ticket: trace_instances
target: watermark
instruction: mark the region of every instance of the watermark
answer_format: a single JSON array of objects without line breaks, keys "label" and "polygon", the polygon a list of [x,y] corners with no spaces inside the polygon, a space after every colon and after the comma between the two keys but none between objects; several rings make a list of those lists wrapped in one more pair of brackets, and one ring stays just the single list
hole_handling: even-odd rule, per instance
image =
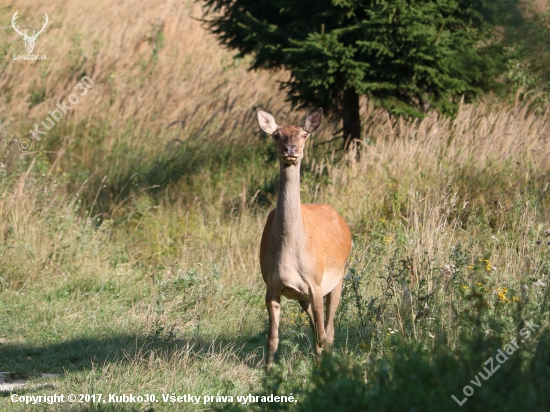
[{"label": "watermark", "polygon": [[[85,96],[89,90],[93,88],[95,84],[93,80],[88,76],[84,76],[79,83],[76,84],[73,89],[77,90],[80,93],[72,93],[67,98],[68,103],[66,103],[64,99],[61,103],[56,104],[56,109],[48,112],[49,115],[41,124],[37,123],[34,124],[34,129],[28,130],[32,138],[23,138],[19,140],[18,145],[19,149],[24,152],[28,152],[33,146],[33,139],[39,141],[54,127],[60,122],[63,117],[79,103],[80,96]],[[40,127],[41,125],[44,130],[43,131]]]},{"label": "watermark", "polygon": [[46,404],[51,405],[64,403],[99,404],[133,403],[142,404],[163,403],[178,404],[182,403],[197,404],[216,404],[239,403],[240,405],[270,403],[297,403],[298,399],[291,393],[288,395],[254,395],[250,394],[244,395],[226,395],[222,394],[212,395],[199,395],[168,393],[163,393],[159,394],[151,393],[132,394],[130,393],[105,394],[100,393],[60,394],[56,394],[50,395],[25,395],[11,394],[10,399],[12,403],[19,403],[27,405],[31,405]]},{"label": "watermark", "polygon": [[[490,370],[486,367],[484,368],[485,376],[481,370],[470,383],[474,386],[466,385],[463,389],[463,394],[466,396],[461,400],[457,399],[454,394],[450,397],[461,407],[474,393],[474,389],[473,386],[481,387],[483,382],[480,379],[480,377],[485,381],[489,379],[509,358],[519,347],[516,337],[501,349],[497,349],[497,353],[494,358],[492,357],[488,358],[484,363],[484,365],[489,365]],[[541,326],[527,321],[526,328],[521,329],[519,333],[522,338],[520,343],[524,343],[536,329]],[[497,363],[495,363],[495,358]]]},{"label": "watermark", "polygon": [[18,55],[14,54],[13,56],[13,60],[25,60],[38,61],[47,60],[47,55],[44,54],[40,55],[32,54],[22,55]]},{"label": "watermark", "polygon": [[16,11],[12,18],[12,26],[15,31],[20,35],[25,42],[26,52],[27,50],[27,55],[13,55],[13,60],[46,60],[47,58],[46,54],[38,55],[32,54],[37,40],[39,35],[43,32],[49,20],[48,14],[44,13],[44,18],[45,20],[41,29],[38,30],[34,30],[32,35],[28,35],[26,29],[23,33],[19,30],[20,26],[16,26],[16,21],[18,17],[18,11]]}]

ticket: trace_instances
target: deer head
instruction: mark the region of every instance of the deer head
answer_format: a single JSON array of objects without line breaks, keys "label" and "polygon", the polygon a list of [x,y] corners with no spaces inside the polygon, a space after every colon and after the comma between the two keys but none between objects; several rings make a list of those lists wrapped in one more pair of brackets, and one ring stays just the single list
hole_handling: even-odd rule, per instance
[{"label": "deer head", "polygon": [[301,127],[291,126],[278,126],[274,118],[270,113],[258,108],[257,111],[257,117],[262,130],[271,135],[276,142],[279,160],[284,164],[293,165],[297,164],[302,160],[304,153],[305,143],[310,134],[317,130],[321,124],[323,113],[322,108],[318,108],[309,114]]},{"label": "deer head", "polygon": [[35,43],[38,37],[42,32],[45,28],[49,20],[48,14],[44,13],[45,20],[41,29],[37,31],[36,29],[31,37],[27,35],[27,29],[23,34],[19,29],[20,25],[16,27],[16,21],[18,17],[18,12],[17,10],[12,19],[12,26],[14,29],[22,38],[26,43],[26,49],[28,54],[32,53],[35,45]]}]

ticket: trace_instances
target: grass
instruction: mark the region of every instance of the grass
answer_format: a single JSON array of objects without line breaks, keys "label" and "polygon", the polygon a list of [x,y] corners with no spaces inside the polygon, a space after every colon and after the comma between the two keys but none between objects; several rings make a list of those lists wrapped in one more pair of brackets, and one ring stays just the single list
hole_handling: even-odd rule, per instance
[{"label": "grass", "polygon": [[[155,394],[160,402],[129,404],[20,405],[11,401],[9,392],[0,394],[1,410],[194,410],[263,408],[317,410],[321,401],[330,410],[462,410],[517,410],[521,399],[531,410],[546,410],[548,301],[547,288],[550,258],[545,232],[549,227],[548,107],[533,111],[529,101],[485,102],[462,106],[455,120],[432,115],[417,123],[394,118],[371,103],[362,102],[365,137],[349,155],[330,142],[339,126],[328,121],[308,143],[302,167],[302,202],[329,202],[343,215],[353,231],[354,245],[337,318],[334,354],[315,364],[307,320],[295,302],[283,301],[279,358],[273,376],[264,379],[263,364],[267,319],[257,255],[264,220],[276,201],[278,172],[273,143],[259,132],[253,113],[256,105],[271,110],[282,123],[298,123],[303,112],[291,113],[275,83],[286,73],[252,73],[219,47],[190,15],[200,15],[197,6],[173,1],[161,6],[151,0],[138,9],[129,0],[111,4],[20,3],[20,15],[30,21],[47,9],[52,25],[40,37],[36,53],[47,53],[49,60],[30,64],[5,59],[0,106],[0,369],[31,378],[19,395],[86,393]],[[85,73],[96,83],[72,112],[27,153],[21,153],[15,144],[65,96]],[[452,399],[483,369],[483,362],[520,332],[528,321],[540,325],[519,351],[460,408]],[[234,396],[233,403],[164,403],[160,394]],[[237,395],[296,395],[297,402],[238,406]],[[1,41],[7,56],[23,47],[18,36],[5,36]],[[42,373],[60,374],[56,379],[40,378]],[[13,9],[0,10],[8,21]]]}]

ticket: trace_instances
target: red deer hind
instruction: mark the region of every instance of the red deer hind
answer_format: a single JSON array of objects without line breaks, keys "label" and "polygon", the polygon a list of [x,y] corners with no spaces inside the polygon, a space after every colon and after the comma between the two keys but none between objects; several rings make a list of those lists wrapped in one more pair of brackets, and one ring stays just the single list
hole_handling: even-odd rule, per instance
[{"label": "red deer hind", "polygon": [[[278,198],[276,208],[269,215],[261,238],[260,259],[262,275],[267,287],[265,300],[269,318],[269,331],[267,343],[267,372],[272,367],[279,340],[278,335],[281,296],[291,299],[297,300],[309,317],[314,337],[316,354],[320,354],[323,347],[326,351],[334,338],[334,316],[340,300],[342,285],[346,263],[350,253],[352,243],[350,229],[344,220],[332,207],[325,204],[302,204],[300,200],[300,165],[303,157],[306,140],[321,125],[323,110],[319,108],[309,114],[301,127],[293,126],[278,126],[271,114],[261,109],[257,109],[257,116],[261,129],[271,135],[275,141],[280,165],[280,178]],[[326,294],[326,317],[323,316],[323,298]]]}]

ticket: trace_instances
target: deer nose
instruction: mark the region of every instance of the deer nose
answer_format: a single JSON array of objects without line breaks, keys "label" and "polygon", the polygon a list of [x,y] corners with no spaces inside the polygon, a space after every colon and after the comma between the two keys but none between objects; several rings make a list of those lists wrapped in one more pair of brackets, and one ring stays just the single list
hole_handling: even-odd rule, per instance
[{"label": "deer nose", "polygon": [[295,156],[296,150],[297,152],[297,146],[295,145],[285,145],[283,149],[283,154],[285,154],[287,156]]}]

